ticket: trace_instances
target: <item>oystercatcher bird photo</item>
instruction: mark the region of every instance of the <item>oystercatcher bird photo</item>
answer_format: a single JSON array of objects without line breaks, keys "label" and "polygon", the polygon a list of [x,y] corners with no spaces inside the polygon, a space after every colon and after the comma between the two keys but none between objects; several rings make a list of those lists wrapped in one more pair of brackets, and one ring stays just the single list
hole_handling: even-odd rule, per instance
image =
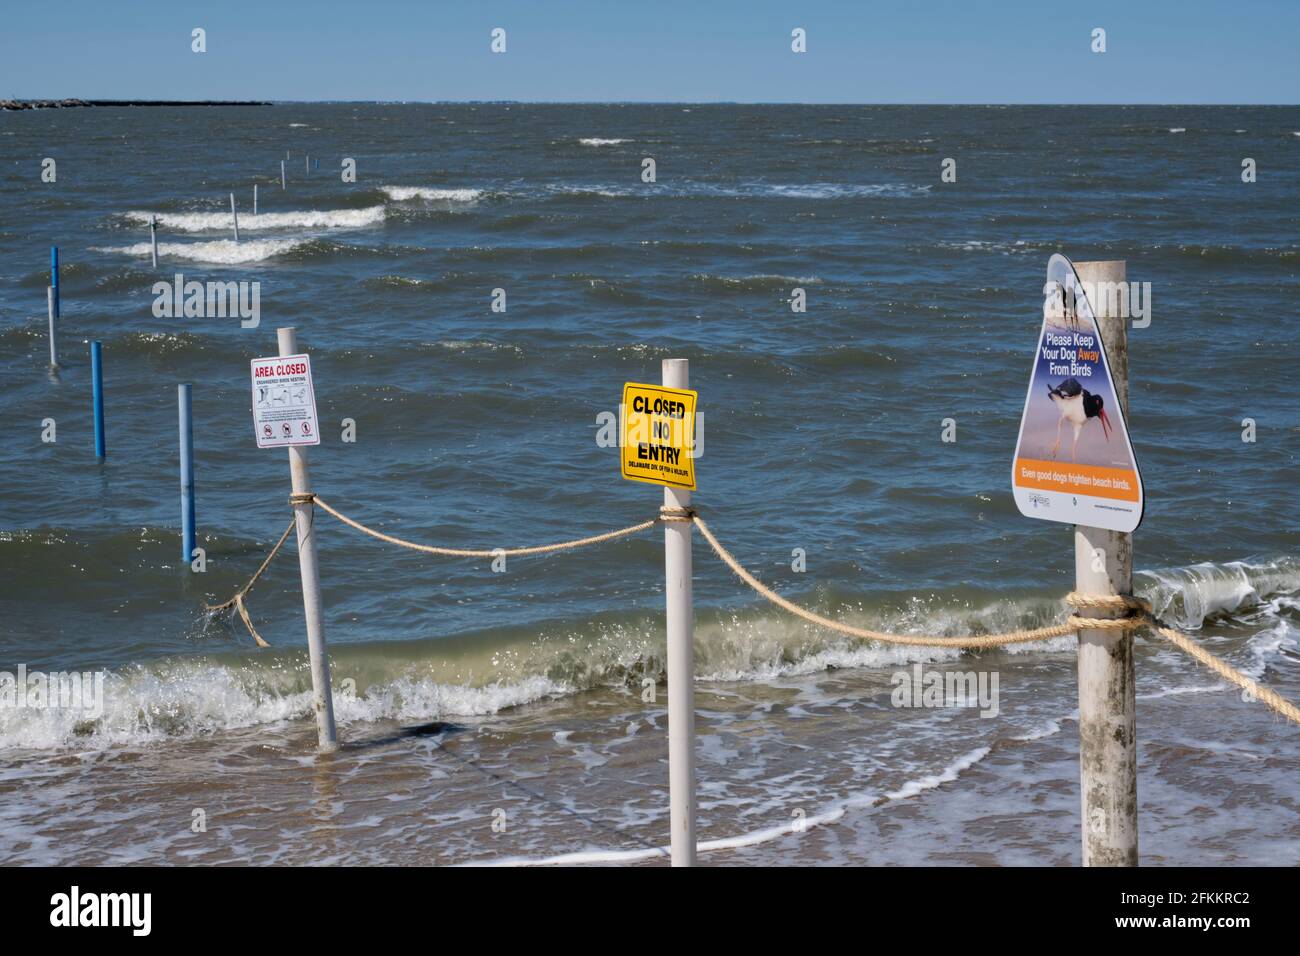
[{"label": "oystercatcher bird photo", "polygon": [[1064,284],[1054,279],[1051,283],[1052,289],[1045,297],[1044,313],[1046,318],[1058,327],[1073,331],[1081,329],[1076,305],[1077,292],[1072,288],[1067,290]]},{"label": "oystercatcher bird photo", "polygon": [[1049,386],[1049,396],[1060,411],[1056,442],[1050,453],[1050,458],[1055,459],[1061,444],[1061,430],[1066,421],[1070,422],[1073,428],[1072,462],[1076,460],[1078,443],[1083,429],[1089,420],[1094,418],[1100,421],[1107,442],[1111,427],[1104,405],[1103,398],[1086,390],[1075,378],[1071,377],[1054,387]]}]

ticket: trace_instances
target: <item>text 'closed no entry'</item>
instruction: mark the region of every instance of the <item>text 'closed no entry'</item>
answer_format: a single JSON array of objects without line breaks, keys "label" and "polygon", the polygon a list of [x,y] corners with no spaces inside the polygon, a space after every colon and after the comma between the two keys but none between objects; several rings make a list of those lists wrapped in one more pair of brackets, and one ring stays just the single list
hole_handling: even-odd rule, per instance
[{"label": "text 'closed no entry'", "polygon": [[696,486],[694,455],[695,422],[697,395],[696,391],[636,383],[625,383],[623,395],[620,452],[622,476],[627,479],[693,490]]}]

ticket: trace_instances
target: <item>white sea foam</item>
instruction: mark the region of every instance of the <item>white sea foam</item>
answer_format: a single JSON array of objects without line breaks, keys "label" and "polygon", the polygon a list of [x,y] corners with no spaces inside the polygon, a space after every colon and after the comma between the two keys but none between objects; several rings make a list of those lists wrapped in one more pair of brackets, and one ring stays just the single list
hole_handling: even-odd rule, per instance
[{"label": "white sea foam", "polygon": [[[957,779],[963,772],[985,758],[991,752],[989,747],[979,747],[960,756],[938,771],[906,782],[896,790],[882,794],[872,791],[862,792],[836,802],[819,813],[807,816],[796,822],[781,824],[725,838],[697,841],[697,852],[701,854],[760,845],[815,827],[828,825],[842,819],[850,810],[871,808],[879,805],[908,799]],[[606,850],[596,848],[541,858],[516,857],[490,861],[488,866],[555,866],[589,864],[626,863],[670,856],[669,847],[650,847],[631,850]]]},{"label": "white sea foam", "polygon": [[824,280],[816,276],[794,276],[770,273],[764,273],[741,276],[730,276],[705,273],[693,273],[688,278],[700,283],[718,285],[726,288],[749,289],[778,288],[788,286],[801,286],[822,284]]},{"label": "white sea foam", "polygon": [[1276,661],[1279,657],[1295,659],[1300,643],[1297,639],[1300,635],[1286,620],[1275,620],[1271,626],[1253,635],[1247,644],[1252,658],[1250,663],[1240,668],[1250,679],[1258,681],[1263,680],[1271,663]]},{"label": "white sea foam", "polygon": [[753,182],[731,186],[712,183],[678,182],[629,186],[610,183],[580,184],[550,184],[543,187],[549,193],[578,196],[591,195],[613,198],[646,198],[654,196],[670,196],[732,198],[741,199],[769,197],[810,200],[829,200],[849,198],[909,198],[926,195],[932,189],[930,185],[914,186],[900,183],[856,184],[815,182],[790,184]]},{"label": "white sea foam", "polygon": [[929,663],[956,660],[962,655],[960,649],[924,647],[891,644],[887,645],[846,644],[832,647],[793,660],[773,659],[736,662],[699,673],[696,679],[711,681],[747,681],[766,682],[781,678],[819,673],[829,670],[852,668],[874,668],[895,667],[916,662]]},{"label": "white sea foam", "polygon": [[[305,244],[309,240],[301,239],[277,239],[273,240],[248,240],[237,243],[232,240],[201,241],[190,243],[158,243],[159,259],[225,264],[243,264],[262,261],[291,251]],[[151,243],[146,242],[120,247],[93,247],[90,251],[146,258],[151,255]]]},{"label": "white sea foam", "polygon": [[[0,748],[17,747],[92,749],[160,737],[186,737],[310,717],[311,708],[305,661],[271,662],[256,659],[221,662],[204,657],[178,657],[106,674],[103,716],[86,724],[75,714],[0,708]],[[392,668],[356,695],[339,695],[335,707],[341,721],[419,720],[495,713],[535,701],[572,695],[590,687],[625,684],[628,680],[662,673],[661,649],[641,623],[613,625],[591,635],[585,647],[567,642],[562,666],[552,641],[545,634],[509,667],[485,673],[476,682],[429,672],[428,654],[417,653],[412,662]],[[1136,591],[1179,627],[1200,627],[1207,615],[1230,614],[1254,633],[1234,663],[1257,680],[1276,662],[1295,659],[1300,637],[1289,617],[1299,603],[1300,563],[1291,557],[1138,572]],[[699,621],[696,631],[698,680],[713,682],[766,682],[848,668],[888,669],[911,663],[957,660],[962,652],[954,648],[930,648],[844,640],[798,620],[767,611]],[[852,607],[827,611],[834,618],[901,633],[950,634],[997,631],[1058,620],[1065,606],[1054,600],[1000,600],[978,608],[937,606],[918,599],[902,610],[883,615]],[[1069,637],[1004,649],[1007,654],[1049,654],[1072,652],[1074,638]],[[223,254],[256,254],[256,247],[272,244],[220,242],[183,244],[178,250],[217,246]],[[1182,679],[1143,692],[1157,696],[1179,692]],[[148,255],[148,244],[138,244],[131,254]],[[164,247],[164,255],[173,259],[178,251]]]},{"label": "white sea foam", "polygon": [[464,202],[474,202],[483,196],[484,190],[469,188],[445,188],[384,185],[379,188],[392,200],[401,202],[414,200]]},{"label": "white sea foam", "polygon": [[936,773],[906,782],[902,787],[885,795],[885,800],[891,802],[908,798],[957,779],[960,774],[980,761],[992,751],[990,747],[979,747],[958,758]]},{"label": "white sea foam", "polygon": [[1168,133],[1182,133],[1186,132],[1186,128],[1178,127],[1168,128]]},{"label": "white sea foam", "polygon": [[[175,737],[191,737],[306,718],[313,710],[306,672],[222,664],[203,659],[178,659],[149,668],[137,667],[104,675],[103,714],[93,721],[73,708],[0,707],[0,753],[6,748],[48,749],[66,747],[95,751],[109,746],[139,744]],[[483,686],[447,685],[425,678],[400,677],[356,695],[335,692],[333,707],[340,723],[384,720],[422,721],[453,716],[489,715],[544,698],[571,695],[575,687],[537,674],[514,683],[497,682]]]},{"label": "white sea foam", "polygon": [[[171,737],[182,738],[309,718],[311,705],[305,662],[219,661],[180,657],[106,674],[103,716],[86,723],[77,714],[0,709],[0,751],[7,747],[98,749]],[[335,710],[340,722],[420,721],[459,716],[488,715],[543,699],[570,696],[592,686],[626,682],[629,674],[659,673],[661,655],[641,628],[619,626],[600,633],[589,651],[559,668],[548,643],[537,644],[535,659],[520,660],[515,668],[487,675],[487,682],[459,683],[429,675],[424,660],[402,667],[355,694],[336,694]],[[916,661],[933,662],[958,659],[960,650],[863,643],[819,638],[815,629],[787,617],[765,615],[699,622],[696,633],[699,680],[762,682],[844,668],[891,668]],[[1014,612],[1015,602],[950,616],[921,612],[905,620],[884,622],[851,610],[847,618],[917,631],[968,629],[972,620],[999,620]]]},{"label": "white sea foam", "polygon": [[1023,734],[1010,738],[1019,742],[1031,742],[1053,736],[1061,731],[1061,720],[1071,720],[1077,722],[1078,718],[1078,713],[1077,709],[1070,714],[1056,718],[1050,718]]},{"label": "white sea foam", "polygon": [[809,199],[873,198],[880,197],[911,197],[928,193],[932,187],[927,185],[915,186],[894,183],[872,184],[809,183],[805,184],[758,184],[747,187],[753,194],[766,194],[786,198]]},{"label": "white sea foam", "polygon": [[[299,210],[279,212],[264,212],[256,215],[239,213],[240,232],[276,229],[347,229],[368,227],[385,220],[385,210],[382,204],[361,209],[339,210]],[[232,217],[228,211],[197,213],[157,213],[159,225],[162,229],[183,232],[232,231]],[[147,224],[153,214],[146,211],[128,211],[123,215],[130,221]]]},{"label": "white sea foam", "polygon": [[959,251],[996,253],[1008,256],[1022,254],[1037,254],[1038,250],[1030,246],[1023,240],[989,240],[969,239],[967,240],[941,240],[936,244],[939,248]]},{"label": "white sea foam", "polygon": [[1181,628],[1200,628],[1211,615],[1233,613],[1259,605],[1265,596],[1283,595],[1300,590],[1300,563],[1288,557],[1269,560],[1236,561],[1219,564],[1203,563],[1178,568],[1158,569],[1138,572],[1139,594],[1152,602],[1154,614]]},{"label": "white sea foam", "polygon": [[580,196],[594,195],[609,198],[633,197],[639,195],[635,190],[628,188],[620,188],[608,186],[561,185],[563,186],[548,186],[546,191],[565,195]]},{"label": "white sea foam", "polygon": [[336,702],[336,715],[343,722],[388,719],[403,721],[427,720],[452,716],[473,716],[492,715],[504,710],[547,698],[567,696],[575,692],[575,686],[535,674],[516,683],[497,682],[481,687],[443,684],[424,678],[400,678],[358,696],[339,696]]},{"label": "white sea foam", "polygon": [[630,139],[620,138],[603,138],[591,137],[579,139],[579,144],[587,146],[596,147],[621,144],[634,141]]}]

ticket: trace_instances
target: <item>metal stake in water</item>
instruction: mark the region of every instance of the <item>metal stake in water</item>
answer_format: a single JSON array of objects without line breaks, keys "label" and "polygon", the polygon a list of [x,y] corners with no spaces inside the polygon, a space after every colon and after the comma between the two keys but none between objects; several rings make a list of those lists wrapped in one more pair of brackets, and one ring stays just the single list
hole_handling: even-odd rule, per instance
[{"label": "metal stake in water", "polygon": [[49,336],[49,344],[50,364],[53,368],[58,366],[58,359],[56,338],[55,305],[54,291],[53,287],[47,287],[47,301]]},{"label": "metal stake in water", "polygon": [[61,305],[59,283],[59,267],[58,250],[57,246],[51,246],[51,284],[54,294],[54,306],[56,318],[61,317]]},{"label": "metal stake in water", "polygon": [[104,406],[102,368],[102,347],[100,341],[92,341],[91,346],[91,364],[95,454],[97,458],[102,459],[106,457],[106,448],[104,418]]},{"label": "metal stake in water", "polygon": [[178,407],[182,540],[183,562],[191,567],[196,546],[194,480],[191,384],[178,384]]}]

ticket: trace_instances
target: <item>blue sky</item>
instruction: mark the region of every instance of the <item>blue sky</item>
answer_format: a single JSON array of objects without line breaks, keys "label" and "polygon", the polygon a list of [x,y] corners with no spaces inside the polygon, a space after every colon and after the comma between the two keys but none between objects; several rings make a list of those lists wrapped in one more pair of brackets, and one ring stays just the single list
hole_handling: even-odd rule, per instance
[{"label": "blue sky", "polygon": [[[1300,103],[1300,0],[1129,0],[1125,2],[862,0],[855,2],[723,2],[530,0],[509,2],[230,0],[213,3],[72,1],[7,3],[0,33],[0,97],[365,100],[689,101],[907,103]],[[807,30],[808,53],[791,53],[789,32],[797,26]],[[190,31],[197,26],[207,30],[207,53],[190,52]],[[507,30],[507,53],[489,52],[492,28]],[[1107,30],[1107,53],[1090,51],[1094,27]]]}]

